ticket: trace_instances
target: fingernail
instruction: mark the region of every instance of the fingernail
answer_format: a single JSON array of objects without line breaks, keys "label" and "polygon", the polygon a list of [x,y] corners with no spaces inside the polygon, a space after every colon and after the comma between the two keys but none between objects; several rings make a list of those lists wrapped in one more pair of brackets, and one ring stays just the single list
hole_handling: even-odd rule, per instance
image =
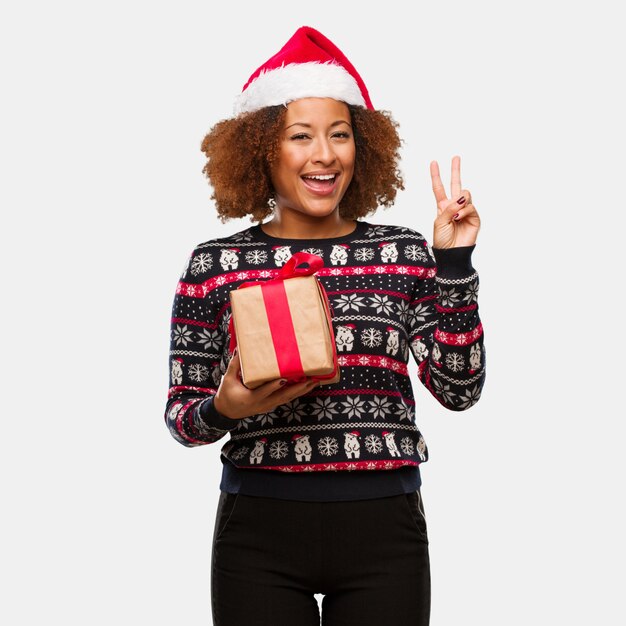
[{"label": "fingernail", "polygon": [[282,379],[281,378],[280,383],[281,386],[286,384],[287,382],[287,380],[286,379]]},{"label": "fingernail", "polygon": [[459,204],[463,204],[466,200],[465,196],[463,196],[457,200],[458,205]]},{"label": "fingernail", "polygon": [[459,218],[459,213],[456,213],[453,217],[453,219],[458,220]]}]

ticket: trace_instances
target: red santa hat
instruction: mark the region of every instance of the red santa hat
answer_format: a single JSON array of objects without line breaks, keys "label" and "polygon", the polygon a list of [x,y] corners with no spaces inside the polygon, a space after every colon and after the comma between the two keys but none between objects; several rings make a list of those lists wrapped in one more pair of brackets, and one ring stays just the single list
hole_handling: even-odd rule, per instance
[{"label": "red santa hat", "polygon": [[364,82],[354,67],[342,52],[327,38],[314,28],[302,25],[278,52],[254,71],[235,100],[234,115],[254,111],[268,106],[285,105],[291,101],[308,97],[328,97],[351,104],[374,109]]}]

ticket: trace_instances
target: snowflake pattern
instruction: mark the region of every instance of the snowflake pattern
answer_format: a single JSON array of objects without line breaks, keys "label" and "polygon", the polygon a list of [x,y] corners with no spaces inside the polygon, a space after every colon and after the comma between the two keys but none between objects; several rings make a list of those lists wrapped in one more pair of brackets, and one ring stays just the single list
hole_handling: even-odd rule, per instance
[{"label": "snowflake pattern", "polygon": [[235,460],[240,460],[247,454],[249,450],[249,446],[242,446],[234,452],[232,453],[231,457]]},{"label": "snowflake pattern", "polygon": [[384,419],[388,415],[392,414],[394,405],[389,400],[386,396],[373,396],[369,401],[370,406],[372,411],[372,416],[375,420],[379,418]]},{"label": "snowflake pattern", "polygon": [[189,377],[195,382],[201,383],[207,380],[209,376],[209,370],[207,366],[200,364],[194,363],[189,366],[188,371]]},{"label": "snowflake pattern", "polygon": [[437,377],[432,379],[435,389],[439,396],[443,398],[445,402],[452,404],[453,398],[458,395],[450,389],[450,384],[442,382]]},{"label": "snowflake pattern", "polygon": [[320,439],[317,446],[318,450],[322,455],[327,456],[332,456],[338,454],[339,446],[337,440],[333,437],[327,436]]},{"label": "snowflake pattern", "polygon": [[264,427],[269,425],[273,425],[275,415],[272,411],[267,413],[261,413],[256,416],[255,424],[259,424],[259,425]]},{"label": "snowflake pattern", "polygon": [[253,237],[253,232],[252,234],[251,227],[233,235],[226,240],[234,243],[238,243],[252,241]]},{"label": "snowflake pattern", "polygon": [[357,248],[354,252],[354,258],[361,262],[366,262],[374,258],[375,254],[374,249],[367,247]]},{"label": "snowflake pattern", "polygon": [[187,347],[192,340],[192,330],[188,329],[187,325],[176,325],[172,332],[172,339],[178,347],[179,343]]},{"label": "snowflake pattern", "polygon": [[451,352],[446,355],[445,362],[446,365],[451,371],[458,372],[462,370],[465,362],[463,356],[460,354],[455,352]]},{"label": "snowflake pattern", "polygon": [[409,316],[409,321],[411,326],[415,326],[417,322],[421,322],[426,321],[427,317],[432,315],[433,313],[425,303],[418,303],[410,309]]},{"label": "snowflake pattern", "polygon": [[224,313],[220,322],[220,329],[224,335],[229,335],[229,326],[232,312],[228,310],[224,312]]},{"label": "snowflake pattern", "polygon": [[214,350],[219,350],[223,345],[224,341],[223,334],[204,328],[197,335],[197,339],[198,343],[202,345],[206,351]]},{"label": "snowflake pattern", "polygon": [[366,449],[369,453],[373,454],[377,454],[383,451],[383,444],[381,438],[374,434],[371,434],[366,436],[364,443]]},{"label": "snowflake pattern", "polygon": [[267,262],[268,256],[267,251],[259,249],[255,249],[249,251],[245,253],[245,258],[247,262],[253,265],[258,265]]},{"label": "snowflake pattern", "polygon": [[333,400],[329,397],[316,397],[311,406],[311,414],[320,421],[323,418],[327,418],[332,420],[334,416],[339,414],[338,407],[339,403]]},{"label": "snowflake pattern", "polygon": [[213,265],[213,259],[209,253],[201,253],[193,258],[191,265],[191,273],[195,276],[201,273],[208,271]]},{"label": "snowflake pattern", "polygon": [[319,248],[316,248],[313,247],[309,248],[303,249],[303,253],[304,252],[318,256],[322,257],[323,259],[324,254],[323,250]]},{"label": "snowflake pattern", "polygon": [[463,298],[464,301],[467,300],[468,304],[477,301],[478,297],[479,287],[478,281],[476,281],[466,286],[466,292]]},{"label": "snowflake pattern", "polygon": [[410,422],[413,421],[413,408],[402,400],[396,405],[397,411],[397,416],[400,422],[401,421],[405,420]]},{"label": "snowflake pattern", "polygon": [[286,457],[289,451],[288,444],[284,441],[278,440],[273,442],[270,446],[269,450],[269,454],[272,459],[278,460]]},{"label": "snowflake pattern", "polygon": [[392,226],[378,225],[371,225],[364,234],[369,238],[382,237],[386,237],[392,228]]},{"label": "snowflake pattern", "polygon": [[394,309],[394,303],[390,301],[387,295],[374,294],[376,295],[370,297],[371,306],[375,309],[377,313],[381,313],[385,315],[391,315]]},{"label": "snowflake pattern", "polygon": [[464,395],[459,396],[461,401],[458,405],[460,409],[465,409],[469,408],[475,404],[479,399],[481,395],[481,390],[477,384],[473,388],[464,390]]},{"label": "snowflake pattern", "polygon": [[280,409],[282,413],[281,417],[286,417],[289,424],[293,421],[302,422],[302,417],[306,415],[304,411],[304,404],[298,399],[300,398],[296,398],[285,404],[281,405]]},{"label": "snowflake pattern", "polygon": [[440,298],[442,306],[452,307],[460,301],[460,295],[453,286],[448,290],[439,287],[440,294]]},{"label": "snowflake pattern", "polygon": [[361,340],[364,345],[370,348],[378,346],[382,343],[383,335],[382,337],[382,332],[378,329],[372,327],[364,329],[361,333]]},{"label": "snowflake pattern", "polygon": [[403,323],[406,324],[407,319],[410,313],[410,304],[406,301],[402,300],[402,301],[396,303],[397,313]]},{"label": "snowflake pattern", "polygon": [[342,412],[350,419],[354,417],[362,418],[365,410],[365,401],[361,400],[360,396],[347,396],[345,400],[341,403],[345,407]]},{"label": "snowflake pattern", "polygon": [[366,305],[364,297],[358,294],[349,294],[334,298],[335,306],[334,308],[339,309],[343,312],[353,309],[356,311],[360,311],[360,307],[365,307]]},{"label": "snowflake pattern", "polygon": [[427,253],[424,246],[420,246],[416,244],[412,244],[404,247],[404,253],[407,258],[413,261],[427,261]]},{"label": "snowflake pattern", "polygon": [[402,450],[405,454],[410,456],[414,454],[414,443],[412,439],[408,436],[402,438],[400,442],[400,446]]},{"label": "snowflake pattern", "polygon": [[251,416],[246,418],[240,419],[237,421],[237,425],[234,429],[241,430],[249,430],[250,425],[254,422],[254,418],[255,417]]}]

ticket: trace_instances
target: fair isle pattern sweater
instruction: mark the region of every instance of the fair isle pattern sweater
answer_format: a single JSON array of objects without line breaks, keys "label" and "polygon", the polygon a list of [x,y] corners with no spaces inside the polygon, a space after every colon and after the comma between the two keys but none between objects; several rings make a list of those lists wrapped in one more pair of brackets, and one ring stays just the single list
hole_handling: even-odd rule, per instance
[{"label": "fair isle pattern sweater", "polygon": [[[419,232],[403,226],[376,225],[360,219],[352,233],[341,237],[305,240],[276,238],[265,233],[258,224],[226,237],[209,240],[194,247],[178,283],[172,309],[168,398],[164,417],[171,435],[188,448],[213,443],[230,433],[230,438],[221,448],[222,463],[240,471],[273,470],[264,474],[333,473],[360,470],[354,474],[373,475],[409,467],[415,469],[428,459],[428,447],[416,423],[415,401],[407,366],[411,353],[418,366],[418,379],[441,405],[454,412],[468,409],[479,400],[485,378],[484,334],[478,311],[478,275],[470,262],[474,246],[433,250]],[[233,420],[218,413],[211,402],[229,362],[230,291],[247,281],[271,279],[294,252],[303,251],[322,256],[325,265],[316,273],[330,299],[341,379],[338,383],[320,386],[270,412]]]}]

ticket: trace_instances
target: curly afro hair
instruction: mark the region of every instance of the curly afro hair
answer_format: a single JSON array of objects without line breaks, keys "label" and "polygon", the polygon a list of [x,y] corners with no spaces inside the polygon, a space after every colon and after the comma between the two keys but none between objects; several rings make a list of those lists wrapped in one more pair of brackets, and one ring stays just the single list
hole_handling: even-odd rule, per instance
[{"label": "curly afro hair", "polygon": [[[279,139],[287,109],[282,105],[268,107],[217,122],[202,140],[201,151],[208,157],[203,171],[213,188],[212,199],[222,222],[250,215],[253,221],[260,223],[274,211],[267,203],[274,193],[270,175],[271,164],[277,159],[280,147]],[[370,110],[357,105],[347,105],[350,112],[356,151],[356,157],[353,178],[339,205],[340,216],[345,219],[358,219],[374,213],[380,205],[388,207],[393,204],[398,189],[404,190],[404,182],[398,166],[400,158],[399,151],[402,141],[397,132],[398,125],[387,111]]]}]

